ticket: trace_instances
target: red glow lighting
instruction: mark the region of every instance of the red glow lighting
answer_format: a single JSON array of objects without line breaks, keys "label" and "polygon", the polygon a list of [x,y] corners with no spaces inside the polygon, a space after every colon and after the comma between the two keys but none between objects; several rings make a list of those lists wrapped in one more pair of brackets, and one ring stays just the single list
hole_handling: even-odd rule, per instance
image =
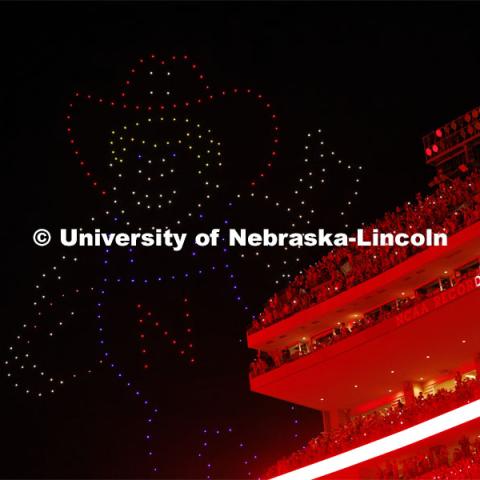
[{"label": "red glow lighting", "polygon": [[326,459],[273,478],[272,480],[313,480],[353,466],[423,440],[480,417],[480,399],[473,402],[391,435]]}]

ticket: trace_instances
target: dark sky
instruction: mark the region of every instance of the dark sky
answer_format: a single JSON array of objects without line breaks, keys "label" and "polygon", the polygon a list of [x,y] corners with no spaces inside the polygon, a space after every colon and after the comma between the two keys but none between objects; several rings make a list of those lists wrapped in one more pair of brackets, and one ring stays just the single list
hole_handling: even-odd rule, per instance
[{"label": "dark sky", "polygon": [[[433,172],[424,165],[421,136],[479,104],[480,51],[478,47],[479,4],[472,3],[213,3],[47,3],[0,4],[1,93],[2,131],[1,137],[3,224],[0,234],[3,245],[2,362],[9,358],[8,347],[25,321],[31,318],[35,282],[64,252],[60,247],[34,248],[30,236],[37,227],[79,226],[106,208],[83,179],[66,140],[64,116],[74,90],[110,97],[137,59],[151,52],[167,56],[189,53],[207,74],[213,88],[250,87],[266,94],[277,112],[282,133],[281,160],[269,188],[282,199],[300,159],[306,131],[322,127],[327,142],[345,160],[364,167],[359,202],[351,213],[351,226],[373,219],[423,191]],[[152,429],[158,478],[206,478],[209,463],[213,478],[245,478],[248,471],[258,474],[279,456],[292,450],[321,429],[321,415],[249,392],[247,371],[251,355],[243,341],[250,316],[236,305],[231,288],[219,273],[201,282],[186,282],[144,290],[109,289],[108,314],[116,320],[108,334],[114,356],[160,409]],[[13,380],[1,375],[1,478],[146,478],[151,476],[151,461],[146,457],[144,410],[108,368],[97,367],[89,377],[67,385],[49,398],[33,399],[13,390]],[[244,172],[265,147],[262,133],[266,123],[246,106],[228,105],[218,113],[195,111],[223,140],[227,157],[226,185]],[[128,310],[139,298],[183,335],[174,319],[184,295],[191,299],[196,365],[190,367],[162,337],[148,332],[156,368],[143,373],[139,359],[135,312]],[[76,301],[79,323],[52,343],[32,346],[50,372],[68,372],[71,366],[88,367],[100,357],[91,296]],[[253,311],[257,310],[273,291],[271,280],[257,273],[256,266],[248,261],[234,263],[235,273]],[[309,198],[319,206],[314,226],[337,227],[334,195],[351,190],[340,173],[331,174],[326,192]],[[155,259],[152,254],[141,256],[134,272],[181,271],[192,259],[167,255]],[[104,159],[104,147],[92,132],[102,132],[106,121],[100,114],[82,113],[92,161]],[[97,252],[66,280],[83,288],[97,285],[100,270]],[[264,211],[246,203],[232,214],[235,221],[262,227]],[[212,222],[226,218],[225,205],[220,202],[209,213]],[[225,264],[211,251],[197,263]],[[189,192],[189,179],[177,177],[176,184]],[[57,296],[63,289],[47,282],[47,290]],[[255,454],[259,459],[245,467]],[[235,161],[228,164],[228,152]]]}]

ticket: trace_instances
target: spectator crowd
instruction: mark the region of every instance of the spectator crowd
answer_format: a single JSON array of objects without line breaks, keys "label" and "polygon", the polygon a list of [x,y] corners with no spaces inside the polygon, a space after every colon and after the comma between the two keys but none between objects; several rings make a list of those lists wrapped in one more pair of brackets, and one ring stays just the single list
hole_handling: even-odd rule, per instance
[{"label": "spectator crowd", "polygon": [[451,480],[455,479],[468,480],[478,480],[480,477],[480,439],[477,435],[472,441],[468,437],[463,436],[454,449],[449,460],[449,453],[446,445],[437,445],[429,448],[428,452],[422,455],[417,455],[398,462],[394,460],[388,460],[383,465],[378,468],[378,475],[371,478],[385,480],[408,480],[412,479],[425,480]]},{"label": "spectator crowd", "polygon": [[413,307],[428,299],[433,297],[441,292],[460,284],[464,281],[472,278],[478,274],[478,268],[474,264],[469,271],[462,274],[458,274],[454,277],[446,282],[442,282],[442,289],[440,289],[440,280],[436,288],[431,290],[426,294],[416,293],[414,297],[403,297],[393,302],[391,302],[384,308],[377,309],[373,312],[368,313],[357,319],[348,326],[344,321],[335,326],[330,334],[315,339],[309,344],[305,342],[301,343],[296,353],[292,355],[289,349],[285,349],[280,352],[271,352],[271,354],[264,352],[259,352],[250,365],[250,376],[253,378],[315,351],[323,349],[379,323],[398,314],[402,311]]},{"label": "spectator crowd", "polygon": [[480,479],[480,446],[477,440],[474,444],[474,450],[468,454],[463,454],[463,452],[457,453],[460,458],[453,462],[450,467],[448,464],[414,478],[421,480],[452,480],[456,479],[461,480],[476,480]]},{"label": "spectator crowd", "polygon": [[437,393],[424,396],[422,391],[409,406],[399,401],[382,412],[377,410],[370,414],[350,418],[345,424],[338,428],[321,434],[311,440],[302,448],[290,455],[281,459],[267,471],[264,477],[268,479],[335,455],[407,428],[480,398],[480,379],[461,380],[461,376],[457,373],[455,389],[451,390],[439,389]]},{"label": "spectator crowd", "polygon": [[[393,267],[424,248],[410,245],[405,247],[391,246],[382,246],[360,247],[352,245],[331,250],[327,255],[300,274],[282,291],[274,294],[252,325],[250,333],[260,330],[293,314],[330,298]],[[423,232],[429,228],[436,232],[444,232],[451,235],[480,220],[480,174],[476,170],[463,179],[458,177],[451,181],[441,183],[432,194],[424,197],[418,193],[414,202],[408,202],[394,211],[386,213],[382,219],[364,229],[366,238],[370,240],[373,229],[377,228],[380,232],[405,233]]]}]

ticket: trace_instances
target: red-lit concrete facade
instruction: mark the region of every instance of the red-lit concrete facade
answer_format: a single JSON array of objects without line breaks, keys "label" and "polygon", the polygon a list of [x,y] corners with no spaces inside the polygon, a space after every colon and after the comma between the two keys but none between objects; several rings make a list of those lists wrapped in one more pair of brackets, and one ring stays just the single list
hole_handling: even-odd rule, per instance
[{"label": "red-lit concrete facade", "polygon": [[[475,286],[475,275],[444,291],[440,291],[435,295],[367,329],[326,348],[309,352],[279,367],[251,379],[252,391],[320,410],[351,409],[359,413],[387,404],[402,396],[404,382],[413,382],[415,388],[444,380],[448,373],[457,369],[469,371],[474,369],[474,360],[480,349],[480,289]],[[267,352],[307,343],[321,332],[330,331],[340,322],[350,322],[365,313],[394,299],[412,295],[416,289],[436,279],[455,274],[455,270],[480,258],[480,222],[451,237],[448,247],[429,249],[414,256],[398,266],[327,301],[300,312],[289,318],[248,336],[248,347]]]},{"label": "red-lit concrete facade", "polygon": [[[394,408],[405,409],[427,396],[442,399],[443,392],[453,392],[459,398],[448,409],[441,408],[421,420],[411,421],[403,428],[398,426],[368,442],[356,439],[352,447],[337,451],[316,461],[302,459],[300,466],[284,462],[282,469],[267,476],[285,480],[299,480],[319,478],[414,478],[406,473],[405,466],[386,477],[379,474],[379,466],[406,461],[416,455],[442,456],[438,453],[442,448],[450,460],[459,453],[453,450],[461,437],[480,438],[480,393],[478,389],[480,373],[480,221],[476,220],[449,237],[448,246],[429,248],[408,258],[395,266],[326,300],[299,311],[277,322],[248,333],[248,346],[275,361],[262,371],[250,375],[251,391],[322,411],[325,431],[336,431],[353,418],[363,417]],[[436,139],[443,139],[452,132],[445,126],[434,133],[426,150],[429,164],[435,156],[435,162],[449,172],[464,171],[479,163],[477,133],[470,135],[476,143],[459,148],[460,158],[454,157],[455,146],[445,143],[445,161],[436,146],[432,156],[431,145]],[[366,329],[352,330],[359,318],[376,318]],[[458,401],[466,384],[477,390],[464,400]],[[480,439],[476,448],[471,448],[474,463],[479,464]],[[445,181],[443,171],[437,170],[436,184]],[[474,116],[469,111],[469,118],[480,118],[480,108]],[[340,328],[350,332],[344,336],[340,334]]]}]

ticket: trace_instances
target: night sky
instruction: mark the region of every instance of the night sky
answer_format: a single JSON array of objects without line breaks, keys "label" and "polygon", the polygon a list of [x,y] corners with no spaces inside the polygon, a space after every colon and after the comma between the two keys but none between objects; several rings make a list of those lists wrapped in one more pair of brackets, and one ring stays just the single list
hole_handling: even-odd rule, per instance
[{"label": "night sky", "polygon": [[[267,96],[279,118],[281,142],[267,189],[289,203],[292,178],[302,162],[306,132],[322,128],[325,141],[344,161],[363,166],[358,201],[349,213],[349,224],[356,227],[413,198],[417,192],[425,192],[434,172],[424,164],[421,136],[479,104],[480,59],[477,4],[427,3],[420,4],[160,3],[47,4],[39,3],[0,4],[2,70],[0,84],[3,227],[0,231],[3,248],[2,351],[0,476],[4,478],[201,478],[246,478],[249,471],[254,477],[282,455],[297,448],[322,429],[321,414],[248,392],[248,366],[253,354],[246,348],[245,334],[251,315],[240,307],[222,271],[225,260],[214,250],[195,257],[164,252],[141,252],[134,267],[136,275],[182,272],[191,265],[217,265],[217,272],[200,281],[193,280],[144,289],[123,287],[109,289],[107,314],[116,321],[108,326],[107,340],[116,359],[160,410],[151,427],[156,460],[146,457],[145,416],[142,407],[106,366],[95,366],[100,354],[92,296],[73,301],[77,321],[50,343],[39,343],[31,347],[46,370],[66,376],[72,369],[93,367],[93,374],[66,385],[48,398],[30,398],[14,389],[3,361],[9,358],[8,347],[33,312],[34,284],[66,251],[56,244],[43,249],[33,246],[31,235],[39,227],[55,229],[89,224],[90,216],[100,217],[106,205],[84,179],[65,135],[67,106],[75,90],[111,97],[138,58],[154,52],[160,57],[188,53],[207,75],[212,88],[251,88]],[[238,187],[269,149],[264,133],[270,125],[256,106],[232,100],[219,109],[197,109],[192,114],[208,125],[224,144],[226,168],[220,177],[228,189]],[[186,295],[189,299],[196,364],[190,365],[161,336],[148,330],[152,369],[143,372],[134,307],[138,301],[160,315],[174,336],[182,337],[180,304]],[[337,205],[353,188],[340,170],[328,169],[327,183],[308,197],[318,210],[312,228],[342,229]],[[234,225],[291,229],[282,216],[247,200],[230,214],[222,198],[207,209],[208,227],[229,218]],[[260,268],[259,261],[232,260],[238,287],[255,313],[275,290],[271,275]],[[79,113],[80,133],[92,165],[104,160],[112,116],[86,110]],[[101,255],[98,249],[64,280],[83,289],[99,284]],[[183,212],[190,207],[194,178],[180,171],[171,184],[186,192],[178,206]],[[131,216],[132,224],[159,225],[176,218],[176,210],[168,217]],[[297,270],[325,252],[307,252]],[[111,267],[125,274],[124,259],[120,253]],[[272,264],[279,261],[278,251],[265,252]],[[47,290],[55,295],[63,289],[47,283]],[[190,84],[177,85],[188,97]],[[158,474],[151,473],[152,460],[158,467]],[[87,259],[91,252],[78,251]],[[21,382],[30,383],[26,373]]]}]

